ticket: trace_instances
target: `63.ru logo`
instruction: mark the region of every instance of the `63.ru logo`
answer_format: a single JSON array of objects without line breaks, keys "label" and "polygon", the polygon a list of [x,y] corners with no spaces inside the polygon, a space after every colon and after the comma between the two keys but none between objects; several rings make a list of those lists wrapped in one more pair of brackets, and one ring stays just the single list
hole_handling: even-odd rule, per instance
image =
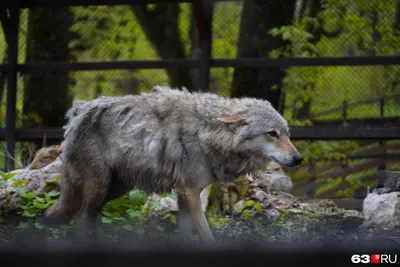
[{"label": "63.ru logo", "polygon": [[395,254],[389,255],[391,254],[374,254],[368,255],[370,254],[363,254],[361,255],[357,254],[353,254],[351,258],[352,263],[356,263],[354,264],[361,263],[365,263],[363,264],[370,263],[396,263],[397,261],[397,255]]}]

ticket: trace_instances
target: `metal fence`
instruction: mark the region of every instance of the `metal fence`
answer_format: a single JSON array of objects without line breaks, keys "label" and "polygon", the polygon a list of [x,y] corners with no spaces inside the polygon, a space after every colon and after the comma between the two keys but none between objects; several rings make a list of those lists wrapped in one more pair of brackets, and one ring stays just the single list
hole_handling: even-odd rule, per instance
[{"label": "metal fence", "polygon": [[[383,140],[400,139],[400,129],[397,125],[400,108],[400,3],[396,1],[344,1],[322,0],[273,1],[257,0],[231,1],[143,1],[109,1],[105,0],[73,1],[22,0],[11,3],[0,3],[0,15],[3,31],[0,35],[0,57],[3,63],[0,67],[0,139],[6,140],[6,169],[12,169],[16,141],[40,141],[44,138],[58,142],[62,139],[58,123],[67,99],[91,99],[101,95],[118,95],[143,92],[161,83],[214,92],[227,96],[249,95],[268,98],[293,124],[292,135],[293,140]],[[48,114],[54,110],[55,115],[42,122],[40,112]],[[311,120],[311,124],[300,124]]]}]

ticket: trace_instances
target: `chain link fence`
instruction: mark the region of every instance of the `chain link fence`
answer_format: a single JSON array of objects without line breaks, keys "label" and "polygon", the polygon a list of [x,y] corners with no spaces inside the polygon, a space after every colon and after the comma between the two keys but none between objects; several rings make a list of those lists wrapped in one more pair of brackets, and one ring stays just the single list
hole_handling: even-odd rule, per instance
[{"label": "chain link fence", "polygon": [[[252,0],[240,2],[221,2],[216,4],[214,12],[213,33],[213,58],[249,57],[249,55],[260,57],[309,57],[388,56],[397,55],[400,50],[400,5],[398,1],[336,1],[322,0],[296,1],[295,9],[276,7],[276,11],[267,10],[274,5],[261,1]],[[319,120],[334,119],[342,119],[344,114],[347,119],[390,117],[397,116],[400,110],[399,66],[351,66],[329,67],[293,67],[287,69],[281,85],[284,97],[284,111],[287,118],[314,118]],[[233,70],[214,69],[212,77],[216,86],[218,80],[229,85],[224,89],[229,91],[232,87],[226,80],[232,77]],[[256,35],[251,36],[243,29],[248,23],[256,27],[260,25]],[[273,20],[281,16],[288,16],[290,23],[278,26]],[[278,48],[268,44],[277,41],[272,36],[286,40]],[[250,20],[258,20],[251,24]],[[238,52],[238,46],[243,47]]]},{"label": "chain link fence", "polygon": [[[256,0],[215,2],[212,25],[212,57],[216,58],[257,57],[320,57],[397,55],[400,50],[400,10],[398,1],[365,1],[297,0],[294,7],[283,9],[275,16],[288,16],[289,25],[276,25],[271,14],[278,13],[267,10],[268,5]],[[190,3],[138,6],[97,6],[50,9],[42,8],[22,11],[20,20],[19,63],[30,62],[67,60],[71,62],[88,62],[134,60],[182,59],[199,58],[200,52],[196,26],[192,17]],[[349,104],[346,115],[349,119],[388,116],[396,116],[400,109],[399,66],[297,67],[287,68],[281,86],[284,92],[284,113],[290,117],[311,117],[315,114],[320,119],[343,118],[343,111],[337,108]],[[102,95],[117,95],[147,91],[156,84],[167,83],[196,88],[197,70],[147,70],[83,71],[68,73],[68,82],[51,86],[67,86],[73,99],[90,99]],[[224,95],[231,96],[234,68],[212,68],[210,89]],[[24,92],[29,85],[29,76],[41,75],[37,73],[30,73],[19,77],[18,90],[18,113],[22,119]],[[1,113],[0,126],[5,127],[5,83],[2,81]],[[265,27],[256,31],[260,36],[251,36],[242,30],[248,23]],[[6,41],[1,31],[0,58],[6,62]],[[272,48],[264,43],[284,39],[280,46],[267,50],[262,48]],[[380,97],[386,97],[383,114],[380,109]],[[248,15],[250,10],[266,16]],[[373,99],[370,103],[357,103]],[[245,49],[250,50],[262,50],[254,53]]]}]

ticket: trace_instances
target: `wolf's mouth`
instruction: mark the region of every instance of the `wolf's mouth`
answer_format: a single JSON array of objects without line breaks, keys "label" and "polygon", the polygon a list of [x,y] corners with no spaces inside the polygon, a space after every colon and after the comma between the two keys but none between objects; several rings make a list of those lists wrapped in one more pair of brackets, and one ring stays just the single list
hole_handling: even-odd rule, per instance
[{"label": "wolf's mouth", "polygon": [[294,167],[298,165],[299,164],[294,163],[290,164],[286,164],[280,163],[283,165],[287,167]]},{"label": "wolf's mouth", "polygon": [[294,167],[298,165],[296,162],[286,163],[288,162],[283,162],[278,160],[273,156],[271,156],[271,160],[272,159],[277,163],[286,167]]}]

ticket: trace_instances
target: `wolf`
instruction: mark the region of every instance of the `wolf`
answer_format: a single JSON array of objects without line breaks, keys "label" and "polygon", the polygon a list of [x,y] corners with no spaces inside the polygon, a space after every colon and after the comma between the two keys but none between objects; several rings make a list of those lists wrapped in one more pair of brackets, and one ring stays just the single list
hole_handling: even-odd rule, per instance
[{"label": "wolf", "polygon": [[181,90],[163,85],[155,86],[149,93],[113,97],[102,97],[89,101],[76,101],[66,115],[68,121],[65,127],[64,139],[62,143],[63,177],[60,197],[46,212],[45,216],[49,218],[60,216],[75,216],[74,230],[88,230],[106,202],[121,196],[135,188],[150,193],[165,193],[174,190],[178,196],[178,223],[184,236],[190,236],[190,217],[203,242],[213,242],[214,238],[202,209],[200,195],[203,188],[216,182],[232,181],[245,174],[265,168],[268,162],[272,161],[291,167],[299,165],[303,158],[291,141],[288,123],[272,106],[268,101],[254,98],[225,98],[212,93],[198,92],[191,93],[183,87]]}]

